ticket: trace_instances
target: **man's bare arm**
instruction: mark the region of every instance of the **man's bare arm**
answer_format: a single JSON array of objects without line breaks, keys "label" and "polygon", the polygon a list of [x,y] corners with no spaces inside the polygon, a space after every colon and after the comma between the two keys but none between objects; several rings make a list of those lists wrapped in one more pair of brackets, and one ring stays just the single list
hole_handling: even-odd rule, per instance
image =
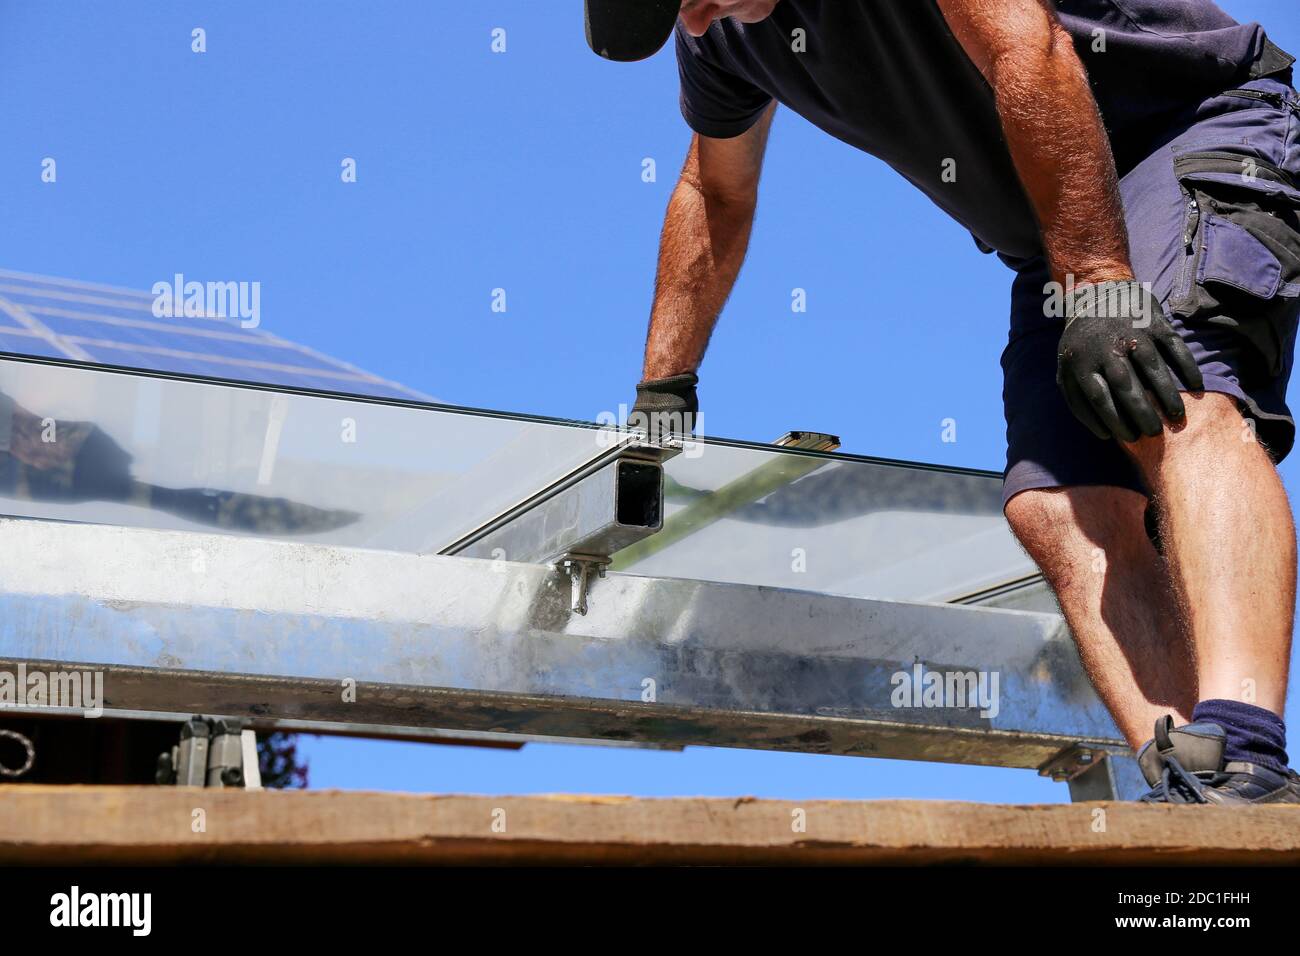
[{"label": "man's bare arm", "polygon": [[1047,0],[937,0],[956,39],[991,86],[1012,159],[1036,213],[1053,278],[1064,285],[1065,273],[1073,273],[1076,284],[1133,277],[1113,155],[1084,68],[1069,37]]},{"label": "man's bare arm", "polygon": [[756,203],[758,183],[775,104],[744,134],[727,140],[694,135],[679,179],[668,205],[661,237],[653,306],[646,346],[643,376],[647,380],[694,372],[700,364],[718,316],[734,284],[747,249]]},{"label": "man's bare arm", "polygon": [[1125,296],[1083,298],[1067,304],[1068,314],[1057,348],[1057,381],[1073,414],[1098,437],[1131,442],[1162,433],[1162,413],[1173,423],[1186,417],[1175,370],[1186,388],[1202,389],[1204,379],[1190,350],[1164,316],[1159,302],[1151,291],[1134,283],[1126,228],[1114,160],[1084,68],[1048,0],[936,0],[954,34],[992,88],[1007,143],[1021,181],[1033,204],[1054,281],[1094,289],[1113,289],[1120,282]]}]

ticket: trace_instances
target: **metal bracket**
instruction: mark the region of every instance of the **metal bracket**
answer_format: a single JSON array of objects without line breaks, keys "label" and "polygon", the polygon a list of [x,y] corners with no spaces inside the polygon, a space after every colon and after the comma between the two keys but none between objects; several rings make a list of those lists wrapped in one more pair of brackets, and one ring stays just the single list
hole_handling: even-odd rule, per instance
[{"label": "metal bracket", "polygon": [[571,609],[577,614],[586,615],[588,611],[587,598],[592,574],[603,579],[611,559],[606,556],[582,555],[567,555],[554,565],[559,570],[568,574],[571,582]]},{"label": "metal bracket", "polygon": [[179,744],[159,756],[158,767],[155,777],[158,784],[201,787],[261,789],[260,770],[257,762],[255,733],[250,729],[245,729],[243,720],[232,718],[207,718],[196,714],[181,726]]},{"label": "metal bracket", "polygon": [[1049,777],[1055,781],[1067,783],[1072,802],[1131,800],[1141,788],[1139,774],[1136,783],[1133,779],[1136,763],[1133,758],[1115,752],[1113,748],[1087,742],[1076,742],[1063,750],[1039,767],[1039,775]]}]

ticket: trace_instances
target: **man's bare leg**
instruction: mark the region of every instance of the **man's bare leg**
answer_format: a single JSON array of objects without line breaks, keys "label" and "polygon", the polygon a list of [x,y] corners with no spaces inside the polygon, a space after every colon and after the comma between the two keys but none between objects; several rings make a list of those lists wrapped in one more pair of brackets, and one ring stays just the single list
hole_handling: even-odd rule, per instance
[{"label": "man's bare leg", "polygon": [[1194,658],[1180,621],[1166,566],[1146,535],[1143,517],[1147,498],[1130,490],[1102,485],[1021,491],[1007,503],[1006,516],[1016,534],[1053,589],[1070,626],[1089,677],[1130,745],[1136,748],[1149,738],[1156,719],[1172,712],[1178,723],[1187,723],[1199,695]]},{"label": "man's bare leg", "polygon": [[1231,699],[1261,707],[1282,716],[1286,693],[1296,581],[1296,538],[1292,514],[1279,475],[1231,397],[1216,393],[1186,395],[1187,417],[1185,426],[1127,445],[1155,496],[1161,518],[1161,534],[1174,585],[1196,652],[1199,699]]}]

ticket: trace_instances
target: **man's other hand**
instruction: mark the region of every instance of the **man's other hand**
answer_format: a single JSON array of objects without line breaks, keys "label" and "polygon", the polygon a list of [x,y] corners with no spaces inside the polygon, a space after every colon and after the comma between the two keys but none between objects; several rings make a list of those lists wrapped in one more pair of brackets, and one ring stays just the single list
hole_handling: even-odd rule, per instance
[{"label": "man's other hand", "polygon": [[1146,287],[1134,281],[1108,281],[1077,287],[1067,306],[1067,324],[1059,342],[1057,381],[1074,415],[1099,438],[1134,442],[1140,435],[1157,436],[1163,429],[1160,412],[1150,399],[1148,389],[1172,424],[1185,418],[1185,408],[1171,367],[1190,390],[1202,390],[1203,377],[1190,351],[1165,318],[1158,300]]}]

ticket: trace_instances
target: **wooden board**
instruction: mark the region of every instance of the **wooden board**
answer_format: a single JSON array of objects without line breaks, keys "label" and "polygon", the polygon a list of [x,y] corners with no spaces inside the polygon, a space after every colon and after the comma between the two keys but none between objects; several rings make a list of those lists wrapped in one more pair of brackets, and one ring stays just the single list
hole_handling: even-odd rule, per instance
[{"label": "wooden board", "polygon": [[360,863],[497,864],[1092,864],[1300,864],[1300,806],[1227,808],[1100,803],[1022,806],[911,800],[796,802],[759,799],[421,795],[341,791],[266,791],[133,787],[0,785],[0,864]]}]

